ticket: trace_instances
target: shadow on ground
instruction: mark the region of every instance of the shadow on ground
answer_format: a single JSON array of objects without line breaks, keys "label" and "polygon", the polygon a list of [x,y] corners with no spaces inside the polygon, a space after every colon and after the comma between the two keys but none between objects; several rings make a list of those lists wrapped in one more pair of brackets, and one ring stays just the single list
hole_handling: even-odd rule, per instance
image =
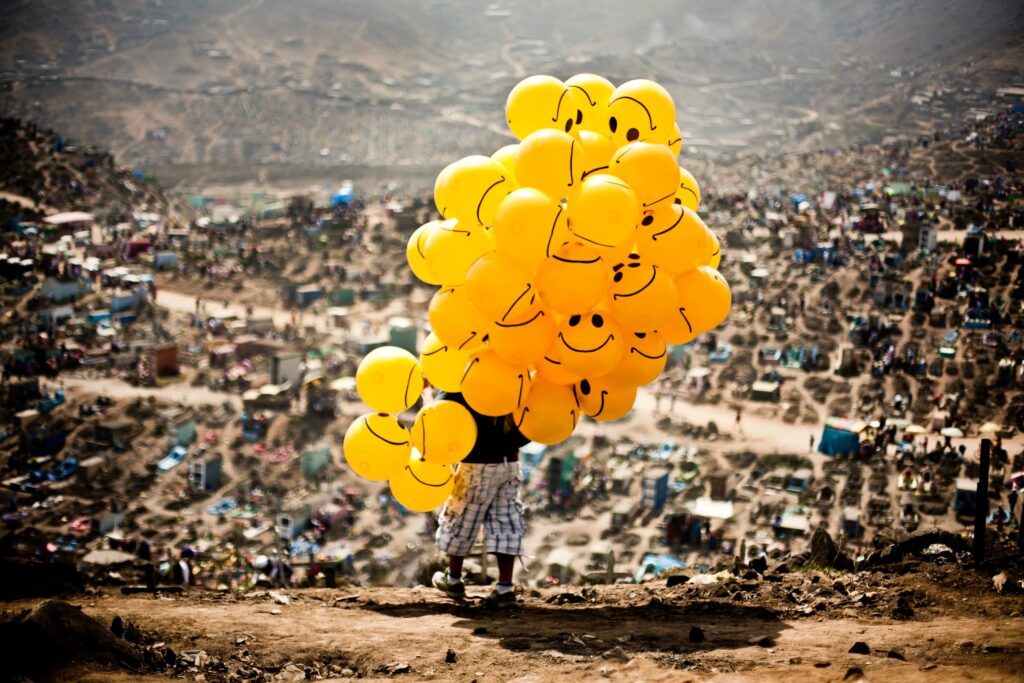
[{"label": "shadow on ground", "polygon": [[496,639],[503,648],[513,651],[555,650],[565,654],[596,654],[618,646],[625,654],[656,651],[674,653],[773,645],[779,634],[788,628],[773,611],[766,608],[708,601],[668,604],[654,600],[644,605],[589,604],[579,605],[554,605],[532,600],[515,607],[496,608],[482,603],[442,603],[431,601],[397,604],[363,605],[365,609],[398,618],[424,617],[446,612],[461,618],[452,625],[472,631],[473,636]]}]

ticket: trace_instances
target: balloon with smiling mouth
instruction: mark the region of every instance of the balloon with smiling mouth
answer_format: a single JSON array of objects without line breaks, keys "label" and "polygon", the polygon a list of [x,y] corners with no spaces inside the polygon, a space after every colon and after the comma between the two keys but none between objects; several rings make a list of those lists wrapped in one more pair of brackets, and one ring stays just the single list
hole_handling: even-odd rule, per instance
[{"label": "balloon with smiling mouth", "polygon": [[626,417],[635,402],[637,390],[635,386],[611,381],[605,377],[599,377],[594,379],[582,379],[575,387],[580,404],[587,415],[598,421],[613,421]]},{"label": "balloon with smiling mouth", "polygon": [[454,486],[454,478],[450,466],[426,461],[420,458],[418,453],[414,451],[412,456],[396,475],[390,478],[390,486],[391,492],[397,502],[407,509],[417,512],[429,512],[443,505],[451,493]]},{"label": "balloon with smiling mouth", "polygon": [[607,313],[597,310],[574,314],[565,319],[559,327],[553,346],[556,350],[564,368],[569,372],[583,377],[604,375],[611,371],[620,361],[624,348],[623,333],[620,327]]},{"label": "balloon with smiling mouth", "polygon": [[708,263],[712,251],[711,232],[695,212],[683,205],[669,204],[645,216],[637,233],[636,245],[637,251],[647,262],[652,263],[663,273],[673,277]]},{"label": "balloon with smiling mouth", "polygon": [[679,166],[675,157],[664,145],[648,142],[634,142],[618,149],[609,162],[608,174],[618,178],[634,188],[641,210],[645,211],[672,203],[679,189]]},{"label": "balloon with smiling mouth", "polygon": [[419,360],[424,376],[435,388],[448,392],[459,392],[461,385],[461,380],[464,369],[473,351],[460,349],[443,343],[432,331],[424,341]]},{"label": "balloon with smiling mouth", "polygon": [[401,348],[390,346],[385,346],[373,350],[363,358],[356,371],[356,387],[362,401],[375,411],[392,414],[403,412],[416,402],[423,390],[423,377],[422,370],[415,356]]},{"label": "balloon with smiling mouth", "polygon": [[623,384],[638,387],[654,381],[664,369],[667,361],[667,348],[663,337],[657,332],[638,332],[626,335],[627,349],[617,367],[602,379],[615,384]]},{"label": "balloon with smiling mouth", "polygon": [[501,164],[487,156],[473,155],[457,161],[448,168],[442,191],[442,200],[445,204],[442,210],[442,217],[450,219],[457,219],[465,228],[492,226],[498,206],[505,197],[516,189],[517,185],[509,173],[505,171]]},{"label": "balloon with smiling mouth", "polygon": [[423,246],[424,259],[431,274],[442,283],[446,285],[458,285],[464,282],[468,268],[482,255],[494,250],[494,243],[488,231],[482,228],[467,226],[456,220],[449,220],[434,226],[429,232]]},{"label": "balloon with smiling mouth", "polygon": [[537,271],[536,284],[541,298],[557,313],[568,315],[583,310],[589,310],[601,301],[607,289],[609,275],[607,265],[598,251],[579,242],[574,241],[561,245],[553,255],[542,262]]},{"label": "balloon with smiling mouth", "polygon": [[612,267],[613,273],[608,292],[607,306],[614,319],[626,329],[632,331],[653,331],[670,317],[677,297],[675,285],[671,278],[658,270],[657,266],[645,261],[637,254],[631,253],[625,261]]},{"label": "balloon with smiling mouth", "polygon": [[453,401],[439,400],[424,407],[418,412],[411,430],[412,446],[426,461],[442,465],[450,465],[461,461],[469,454],[475,443],[477,436],[476,422],[469,411],[461,404]]},{"label": "balloon with smiling mouth", "polygon": [[436,285],[442,284],[443,280],[435,275],[426,261],[425,244],[430,235],[432,230],[441,225],[442,221],[435,221],[426,222],[414,231],[407,242],[406,255],[409,266],[417,278],[426,283]]},{"label": "balloon with smiling mouth", "polygon": [[492,350],[484,350],[472,356],[464,371],[461,386],[464,398],[475,411],[481,414],[494,417],[508,415],[523,405],[529,392],[531,383],[531,375],[528,366],[514,366],[504,362]]},{"label": "balloon with smiling mouth", "polygon": [[578,194],[584,173],[588,168],[583,147],[579,140],[573,136],[556,130],[544,129],[530,134],[520,144],[515,156],[515,174],[523,186],[533,187],[543,192],[556,202],[573,198]]},{"label": "balloon with smiling mouth", "polygon": [[383,414],[371,413],[359,417],[350,425],[346,431],[343,443],[343,452],[346,462],[355,474],[371,481],[382,481],[390,479],[407,463],[411,450],[411,436],[407,429],[401,425],[395,417]]},{"label": "balloon with smiling mouth", "polygon": [[558,385],[541,379],[536,379],[531,386],[530,392],[522,408],[515,412],[513,416],[517,428],[524,436],[537,443],[552,445],[563,441],[572,434],[578,422],[581,411],[571,386]]}]

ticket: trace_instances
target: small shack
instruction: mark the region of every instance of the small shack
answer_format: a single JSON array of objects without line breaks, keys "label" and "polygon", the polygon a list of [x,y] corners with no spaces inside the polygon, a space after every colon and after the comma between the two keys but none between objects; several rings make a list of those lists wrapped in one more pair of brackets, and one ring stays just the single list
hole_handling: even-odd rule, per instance
[{"label": "small shack", "polygon": [[190,491],[194,493],[206,493],[214,491],[220,488],[222,484],[222,474],[223,460],[221,456],[216,454],[212,454],[205,457],[190,461],[188,468],[188,479]]},{"label": "small shack", "polygon": [[781,399],[781,386],[779,382],[775,381],[755,381],[751,386],[751,399],[756,401],[765,402],[779,402]]},{"label": "small shack", "polygon": [[860,438],[867,426],[863,421],[835,417],[831,417],[827,419],[817,450],[824,454],[832,456],[841,455],[857,455],[860,451]]}]

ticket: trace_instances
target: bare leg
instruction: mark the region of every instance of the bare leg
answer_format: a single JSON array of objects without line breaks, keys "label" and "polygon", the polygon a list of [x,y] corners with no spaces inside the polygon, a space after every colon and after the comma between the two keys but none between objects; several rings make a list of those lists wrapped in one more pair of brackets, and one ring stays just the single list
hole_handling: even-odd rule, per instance
[{"label": "bare leg", "polygon": [[461,578],[464,558],[465,557],[453,555],[448,555],[449,571],[449,576],[457,576]]},{"label": "bare leg", "polygon": [[[513,575],[515,560],[515,555],[500,554],[496,554],[496,558],[498,566],[499,574],[498,582],[502,584],[512,584]],[[461,557],[460,560],[460,568],[461,566]]]}]

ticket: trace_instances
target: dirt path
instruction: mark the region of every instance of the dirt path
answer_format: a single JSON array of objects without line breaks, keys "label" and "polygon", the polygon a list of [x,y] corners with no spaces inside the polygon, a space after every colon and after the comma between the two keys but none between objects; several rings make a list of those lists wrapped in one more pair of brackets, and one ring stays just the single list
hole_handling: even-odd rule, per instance
[{"label": "dirt path", "polygon": [[[909,622],[839,618],[779,619],[767,608],[716,602],[654,599],[648,587],[624,586],[602,589],[598,598],[581,605],[549,605],[549,593],[528,597],[521,608],[500,612],[471,602],[458,606],[425,589],[377,589],[292,591],[290,604],[279,605],[258,594],[247,599],[207,594],[196,597],[100,597],[74,601],[103,624],[118,615],[152,633],[177,651],[200,650],[229,662],[244,648],[254,661],[269,664],[328,662],[370,680],[385,679],[389,667],[407,663],[409,680],[552,681],[575,678],[662,681],[837,681],[852,667],[859,667],[870,681],[1010,681],[1019,673],[1021,618],[944,616]],[[858,640],[868,644],[872,652],[865,656],[846,652]],[[688,635],[693,625],[702,629],[707,640],[691,644]],[[126,679],[96,673],[86,680],[108,681]],[[449,648],[457,661],[445,663]]]}]

